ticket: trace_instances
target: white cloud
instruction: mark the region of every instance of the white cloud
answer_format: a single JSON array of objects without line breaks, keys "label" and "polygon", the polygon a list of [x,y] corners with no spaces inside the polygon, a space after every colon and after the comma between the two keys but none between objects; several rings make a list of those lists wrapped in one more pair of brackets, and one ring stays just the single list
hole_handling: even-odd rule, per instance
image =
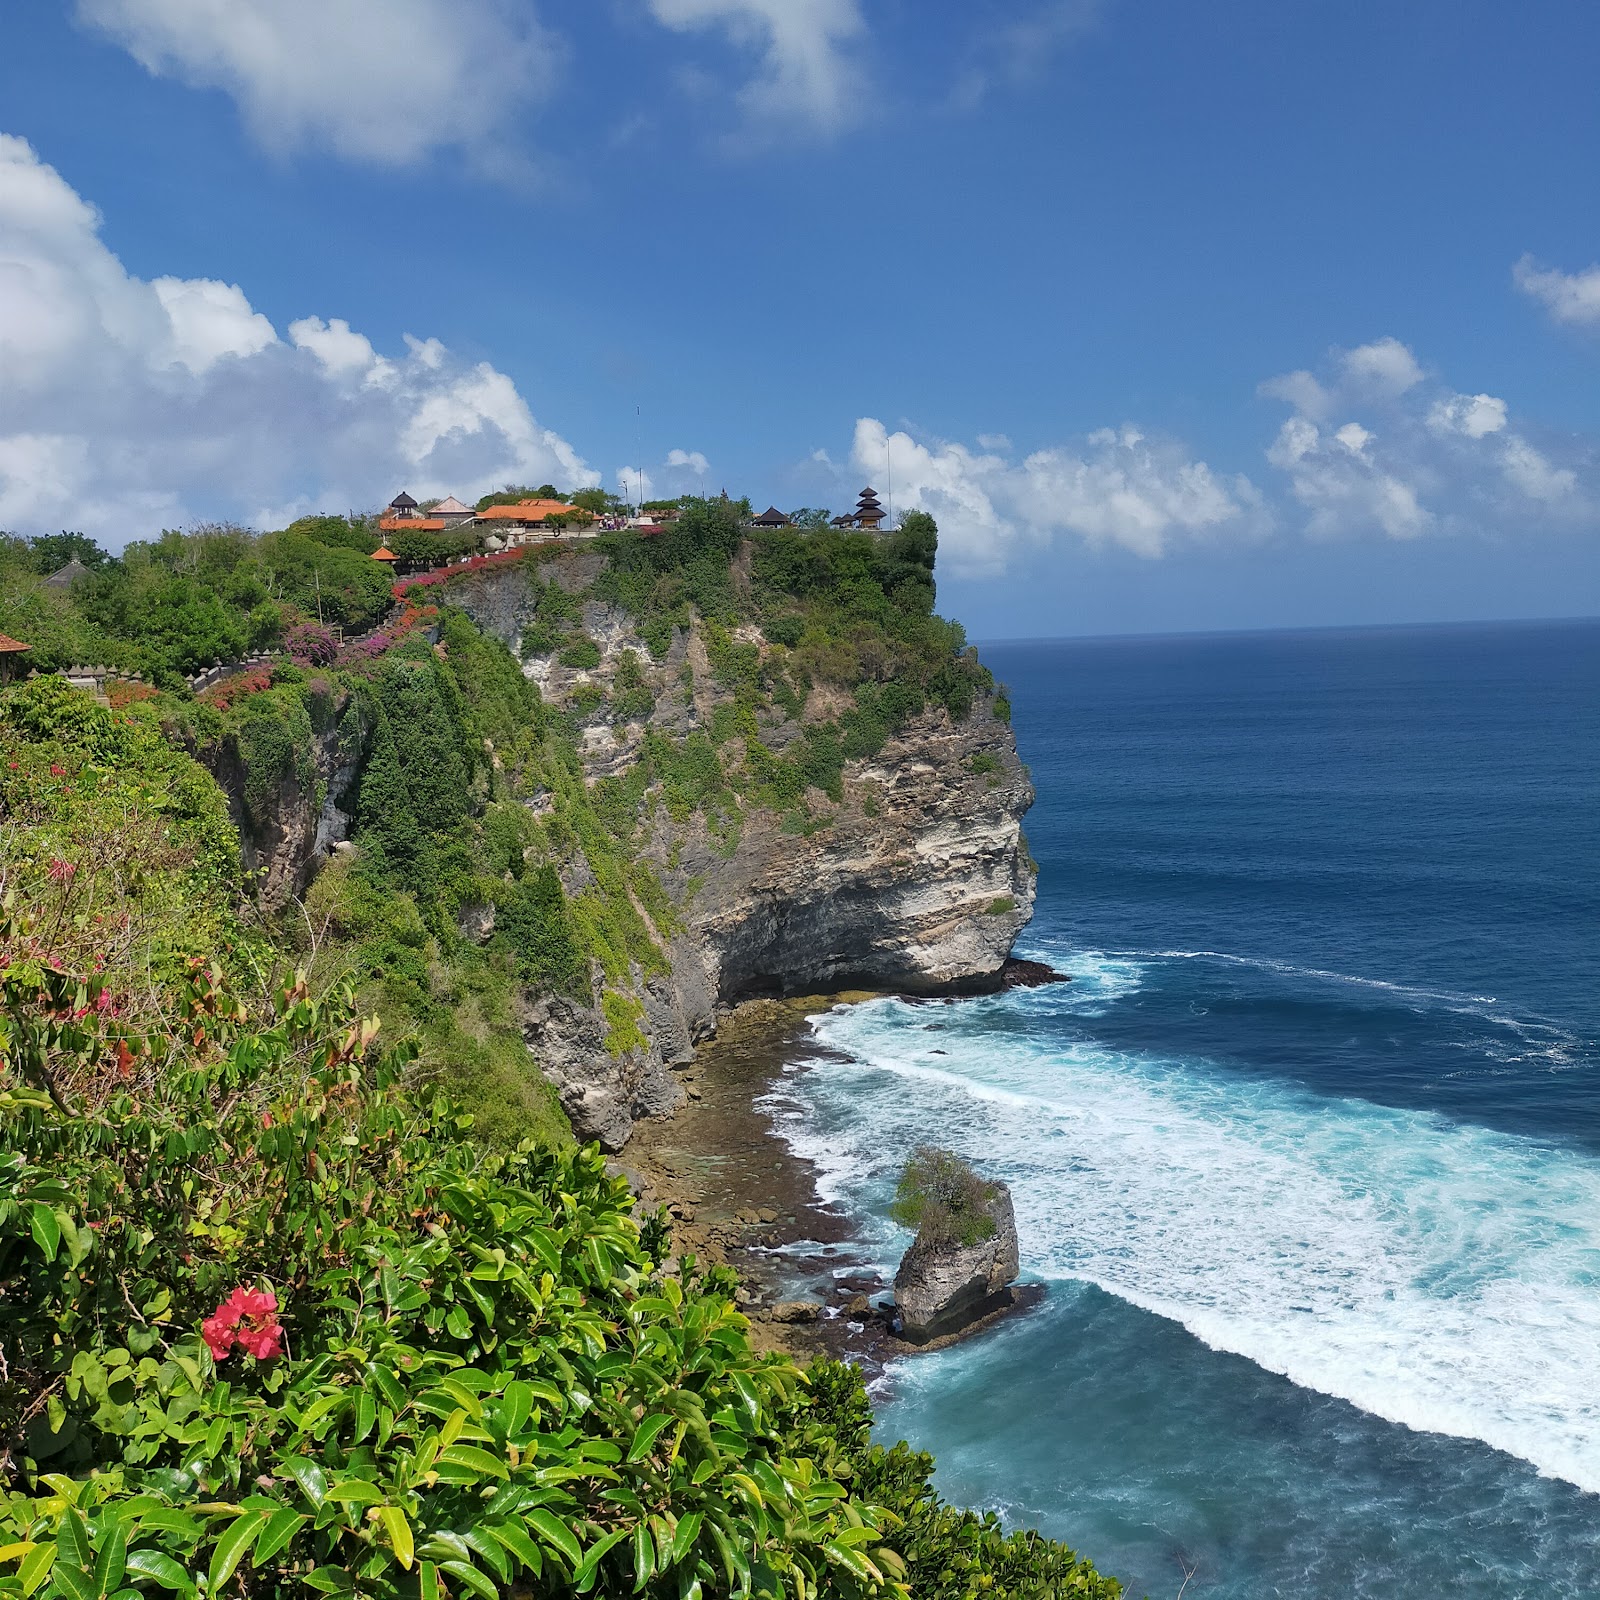
[{"label": "white cloud", "polygon": [[96,212],[21,139],[0,134],[0,453],[0,526],[27,533],[77,527],[115,545],[199,518],[229,517],[270,527],[308,510],[371,506],[405,485],[418,495],[456,493],[469,498],[509,481],[598,482],[566,440],[538,425],[511,380],[488,364],[459,363],[437,340],[408,339],[406,353],[391,360],[342,320],[308,317],[291,324],[285,341],[236,286],[203,279],[133,278],[101,240]]},{"label": "white cloud", "polygon": [[400,166],[446,148],[464,151],[482,165],[504,166],[515,131],[550,88],[559,51],[525,0],[77,0],[78,19],[122,44],[149,72],[229,94],[257,141],[278,153],[322,145],[349,159]]},{"label": "white cloud", "polygon": [[748,116],[776,129],[796,115],[827,132],[857,121],[865,101],[860,72],[848,46],[866,31],[858,0],[649,0],[650,10],[661,24],[678,31],[722,27],[737,46],[760,52],[761,72],[739,91],[738,98]]},{"label": "white cloud", "polygon": [[1600,327],[1600,263],[1569,275],[1553,268],[1540,268],[1531,255],[1524,255],[1513,267],[1513,279],[1518,288],[1543,304],[1556,321],[1576,326]]},{"label": "white cloud", "polygon": [[1332,352],[1330,379],[1300,370],[1261,384],[1260,393],[1289,402],[1294,411],[1267,452],[1268,461],[1286,475],[1291,496],[1308,511],[1307,531],[1317,537],[1350,536],[1375,531],[1393,539],[1411,539],[1429,532],[1521,528],[1540,514],[1568,521],[1593,513],[1574,468],[1558,465],[1511,426],[1507,402],[1488,393],[1462,393],[1429,384],[1411,351],[1396,339],[1384,338],[1353,350]]},{"label": "white cloud", "polygon": [[1506,440],[1500,464],[1505,478],[1529,498],[1554,506],[1574,501],[1577,494],[1577,475],[1572,469],[1556,468],[1544,455],[1521,437],[1512,434]]},{"label": "white cloud", "polygon": [[1259,494],[1245,477],[1223,478],[1170,441],[1154,441],[1132,427],[1094,432],[1078,445],[1040,449],[1014,465],[1003,452],[974,450],[955,442],[921,443],[903,430],[890,434],[878,419],[862,418],[856,425],[851,465],[884,493],[894,515],[914,506],[930,511],[940,521],[942,554],[958,572],[999,572],[1020,539],[1041,542],[1063,534],[1095,547],[1116,546],[1148,559],[1159,558],[1179,543],[1259,534],[1267,523]]},{"label": "white cloud", "polygon": [[1394,337],[1385,337],[1343,353],[1341,366],[1348,383],[1355,388],[1372,390],[1385,395],[1401,395],[1422,381],[1423,374],[1410,349]]},{"label": "white cloud", "polygon": [[185,280],[162,276],[151,285],[172,325],[172,358],[196,376],[201,376],[225,356],[253,356],[276,342],[277,336],[269,320],[251,309],[240,287],[209,280]]},{"label": "white cloud", "polygon": [[677,448],[670,450],[665,463],[669,469],[681,469],[696,477],[705,477],[710,471],[709,459],[701,451],[685,451]]},{"label": "white cloud", "polygon": [[623,465],[616,470],[617,493],[624,501],[636,505],[655,498],[655,480],[649,472],[637,466]]},{"label": "white cloud", "polygon": [[1454,394],[1433,404],[1427,415],[1427,425],[1437,434],[1456,434],[1475,440],[1503,431],[1507,425],[1507,407],[1505,401],[1481,392],[1476,395]]},{"label": "white cloud", "polygon": [[1434,517],[1420,502],[1416,487],[1381,467],[1366,451],[1374,436],[1353,422],[1327,435],[1309,418],[1296,415],[1285,421],[1267,455],[1270,462],[1289,476],[1292,495],[1311,513],[1306,531],[1316,538],[1338,535],[1355,526],[1375,524],[1391,539],[1410,539],[1428,530]]}]

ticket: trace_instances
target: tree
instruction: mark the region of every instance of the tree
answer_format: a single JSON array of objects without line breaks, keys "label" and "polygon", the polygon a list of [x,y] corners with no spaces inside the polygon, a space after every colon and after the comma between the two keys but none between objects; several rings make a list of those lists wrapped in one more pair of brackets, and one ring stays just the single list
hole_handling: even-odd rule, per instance
[{"label": "tree", "polygon": [[802,507],[788,514],[790,523],[796,528],[817,529],[828,527],[830,519],[830,512],[828,508]]},{"label": "tree", "polygon": [[919,1243],[933,1247],[957,1243],[970,1246],[995,1235],[996,1225],[987,1208],[995,1192],[960,1155],[924,1144],[916,1148],[899,1178],[889,1214],[903,1226],[917,1231]]},{"label": "tree", "polygon": [[80,532],[63,532],[36,536],[28,541],[33,568],[41,575],[48,576],[75,559],[91,571],[99,571],[115,559],[100,548],[94,539]]}]

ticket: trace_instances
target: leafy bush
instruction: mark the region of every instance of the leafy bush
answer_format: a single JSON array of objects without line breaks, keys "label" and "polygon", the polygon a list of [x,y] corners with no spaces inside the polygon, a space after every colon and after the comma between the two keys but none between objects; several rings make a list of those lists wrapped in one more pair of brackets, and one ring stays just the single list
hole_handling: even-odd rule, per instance
[{"label": "leafy bush", "polygon": [[585,634],[570,635],[559,655],[560,665],[577,670],[592,670],[599,666],[601,658],[600,650],[594,640]]},{"label": "leafy bush", "polygon": [[900,1563],[880,1550],[882,1517],[782,1446],[776,1416],[799,1387],[792,1367],[751,1354],[727,1276],[661,1278],[662,1233],[633,1223],[631,1194],[594,1152],[483,1157],[446,1105],[407,1094],[398,1080],[406,1052],[385,1054],[343,1001],[320,1004],[292,985],[256,1017],[204,967],[176,986],[172,1029],[129,1038],[96,1020],[96,984],[59,970],[17,972],[7,962],[0,991],[15,1046],[0,1084],[8,1124],[0,1176],[0,1267],[8,1286],[6,1469],[12,1492],[0,1513],[12,1588],[63,1600],[145,1584],[215,1595],[247,1571],[250,1591],[493,1596],[514,1580],[531,1592],[873,1592]]},{"label": "leafy bush", "polygon": [[996,1227],[988,1208],[996,1189],[984,1181],[965,1160],[954,1153],[924,1144],[914,1151],[899,1179],[889,1214],[903,1226],[916,1230],[918,1248],[937,1249],[956,1244],[970,1246],[995,1235]]}]

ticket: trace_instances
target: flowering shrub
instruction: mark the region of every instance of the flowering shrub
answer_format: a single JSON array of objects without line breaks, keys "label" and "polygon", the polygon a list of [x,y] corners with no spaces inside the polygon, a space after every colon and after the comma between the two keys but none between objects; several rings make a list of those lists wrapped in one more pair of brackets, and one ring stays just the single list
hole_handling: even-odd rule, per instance
[{"label": "flowering shrub", "polygon": [[157,698],[160,692],[154,685],[123,679],[107,679],[104,692],[112,710],[120,710],[129,706]]},{"label": "flowering shrub", "polygon": [[319,624],[304,622],[289,629],[284,636],[284,646],[291,658],[298,664],[304,666],[326,666],[332,663],[338,651],[338,644],[331,630]]},{"label": "flowering shrub", "polygon": [[470,557],[464,562],[398,581],[392,586],[395,599],[404,599],[409,592],[446,583],[464,574],[490,567],[502,566],[522,561],[526,552],[520,548]]},{"label": "flowering shrub", "polygon": [[241,699],[263,692],[273,686],[271,668],[258,668],[229,675],[196,696],[200,702],[214,707],[219,710],[227,710]]}]

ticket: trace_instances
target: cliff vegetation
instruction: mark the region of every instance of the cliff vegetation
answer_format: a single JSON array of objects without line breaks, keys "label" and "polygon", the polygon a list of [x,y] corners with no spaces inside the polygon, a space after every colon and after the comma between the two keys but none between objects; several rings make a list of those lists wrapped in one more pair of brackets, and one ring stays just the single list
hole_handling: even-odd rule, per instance
[{"label": "cliff vegetation", "polygon": [[[525,841],[627,819],[621,790],[577,789],[569,714],[542,707],[502,646],[446,614],[438,651],[405,645],[337,687],[291,678],[223,707],[104,706],[48,677],[0,691],[0,1596],[45,1600],[240,1595],[478,1596],[827,1597],[1116,1596],[1119,1587],[1063,1547],[942,1504],[926,1456],[872,1444],[870,1411],[855,1370],[754,1355],[728,1272],[672,1263],[667,1218],[636,1215],[633,1196],[591,1146],[480,1134],[425,1058],[447,976],[453,913],[485,879],[510,913],[478,955],[486,986],[526,971],[556,989],[631,933],[611,897],[634,885],[626,850],[610,845],[621,881],[569,894]],[[317,879],[292,950],[231,819],[272,799],[250,776],[270,754],[279,785],[314,784],[341,739],[369,751],[355,779],[359,851]],[[364,972],[412,993],[421,1028],[381,1029],[343,983],[316,980],[339,916]],[[573,789],[571,806],[535,815],[497,787],[525,764]],[[227,793],[187,748],[241,760],[243,793]],[[250,733],[244,703],[265,697],[267,728]]]}]

